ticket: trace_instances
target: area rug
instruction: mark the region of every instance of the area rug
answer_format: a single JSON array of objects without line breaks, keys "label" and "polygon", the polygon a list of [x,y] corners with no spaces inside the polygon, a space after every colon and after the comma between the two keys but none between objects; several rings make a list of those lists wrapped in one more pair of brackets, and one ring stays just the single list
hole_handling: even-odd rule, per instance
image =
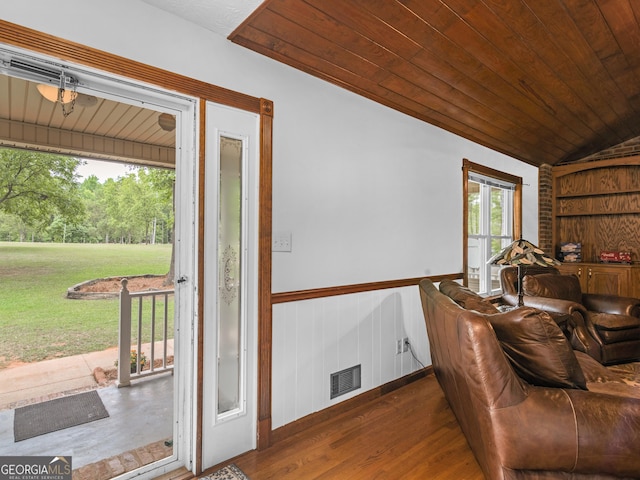
[{"label": "area rug", "polygon": [[93,390],[84,393],[58,398],[48,401],[17,408],[14,413],[14,438],[15,442],[24,440],[55,431],[90,422],[109,416],[97,391]]},{"label": "area rug", "polygon": [[199,478],[199,480],[250,480],[235,464],[230,464],[207,476]]}]

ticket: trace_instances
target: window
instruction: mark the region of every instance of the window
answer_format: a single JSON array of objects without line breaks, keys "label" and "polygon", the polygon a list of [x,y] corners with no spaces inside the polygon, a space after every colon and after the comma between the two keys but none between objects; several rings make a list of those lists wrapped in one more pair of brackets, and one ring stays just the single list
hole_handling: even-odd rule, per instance
[{"label": "window", "polygon": [[521,196],[522,178],[475,164],[465,159],[463,163],[464,195],[464,262],[465,283],[470,289],[483,295],[500,294],[499,267],[487,265],[488,259],[521,235]]}]

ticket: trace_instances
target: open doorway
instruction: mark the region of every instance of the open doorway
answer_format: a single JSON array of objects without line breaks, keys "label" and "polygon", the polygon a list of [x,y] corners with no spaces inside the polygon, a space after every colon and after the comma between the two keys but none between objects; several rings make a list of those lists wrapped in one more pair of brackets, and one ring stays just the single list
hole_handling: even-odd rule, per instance
[{"label": "open doorway", "polygon": [[[167,469],[190,454],[186,444],[191,435],[189,403],[183,397],[189,389],[193,360],[189,355],[180,356],[180,345],[190,345],[194,305],[194,290],[188,279],[194,279],[195,209],[193,199],[195,173],[195,101],[119,79],[108,78],[98,72],[57,64],[52,60],[17,51],[0,49],[5,75],[0,76],[0,93],[10,97],[1,101],[10,111],[2,113],[2,122],[11,126],[22,125],[5,145],[21,151],[37,150],[67,157],[107,160],[113,164],[129,163],[137,166],[135,180],[140,181],[139,171],[146,175],[155,170],[176,172],[175,236],[169,231],[171,222],[155,222],[146,230],[143,241],[134,242],[132,233],[99,233],[96,252],[117,245],[151,245],[158,247],[167,243],[156,241],[160,237],[170,239],[176,250],[164,248],[162,255],[167,256],[167,274],[172,266],[171,276],[182,281],[161,308],[171,313],[172,372],[137,380],[128,387],[119,389],[113,385],[111,396],[100,398],[109,416],[86,424],[93,437],[104,439],[104,435],[94,435],[99,422],[115,420],[118,412],[134,413],[131,406],[141,406],[139,418],[147,420],[138,429],[127,420],[114,437],[124,452],[135,449],[125,442],[135,436],[143,439],[153,423],[152,410],[157,409],[157,415],[168,428],[155,440],[165,447],[159,458],[152,453],[136,473],[154,468]],[[84,437],[73,437],[70,427],[32,438],[46,440],[33,450],[25,449],[24,455],[66,455],[74,458],[74,469],[102,459],[81,457],[81,447],[73,445],[74,441],[82,442]],[[64,89],[76,95],[70,102],[46,100],[37,85],[55,84],[50,72],[60,72]],[[145,373],[150,354],[139,342],[131,349],[132,376]],[[68,231],[62,225],[62,243],[59,232],[48,237],[68,246],[90,246],[91,242],[68,242],[77,232]],[[17,454],[15,439],[12,446],[0,444],[0,452]],[[18,240],[36,245],[36,235],[33,231]],[[168,351],[165,345],[159,356],[166,364]],[[61,435],[56,441],[45,435]],[[97,273],[86,280],[105,276]],[[53,378],[43,369],[42,376]],[[73,391],[63,390],[64,397]],[[99,452],[89,444],[88,449]],[[138,198],[134,194],[129,203]],[[111,451],[106,457],[117,455]],[[174,290],[173,282],[167,289]],[[123,402],[128,404],[118,411]],[[50,451],[53,444],[58,450]],[[130,352],[126,351],[127,364]],[[9,282],[6,276],[1,282]],[[118,355],[114,361],[124,358]]]}]

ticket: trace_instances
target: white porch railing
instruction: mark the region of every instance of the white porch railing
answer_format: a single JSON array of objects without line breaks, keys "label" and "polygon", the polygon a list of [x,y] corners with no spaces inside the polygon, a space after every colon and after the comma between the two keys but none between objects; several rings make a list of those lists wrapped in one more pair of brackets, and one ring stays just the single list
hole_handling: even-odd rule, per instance
[{"label": "white porch railing", "polygon": [[[127,288],[128,279],[122,279],[120,295],[118,369],[117,387],[131,386],[131,379],[140,378],[173,370],[173,365],[168,362],[168,349],[174,342],[167,337],[174,332],[169,330],[169,298],[174,295],[174,289],[138,292],[130,292]],[[132,326],[136,327],[135,346],[132,344]],[[143,343],[144,335],[148,336],[149,342]],[[143,326],[145,318],[144,312],[148,318],[147,324]],[[134,316],[133,309],[136,305],[137,311]],[[157,349],[161,350],[161,355],[156,354]],[[156,341],[157,334],[160,334],[160,340]]]}]

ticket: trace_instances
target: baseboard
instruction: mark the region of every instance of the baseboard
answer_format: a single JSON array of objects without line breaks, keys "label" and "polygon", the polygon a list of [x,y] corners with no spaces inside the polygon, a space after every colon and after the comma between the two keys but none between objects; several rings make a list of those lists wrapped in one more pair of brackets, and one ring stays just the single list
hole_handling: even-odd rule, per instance
[{"label": "baseboard", "polygon": [[433,374],[433,367],[429,366],[422,369],[367,391],[357,396],[322,410],[306,416],[276,429],[271,432],[271,440],[270,444],[273,445],[311,427],[382,396],[429,375]]}]

